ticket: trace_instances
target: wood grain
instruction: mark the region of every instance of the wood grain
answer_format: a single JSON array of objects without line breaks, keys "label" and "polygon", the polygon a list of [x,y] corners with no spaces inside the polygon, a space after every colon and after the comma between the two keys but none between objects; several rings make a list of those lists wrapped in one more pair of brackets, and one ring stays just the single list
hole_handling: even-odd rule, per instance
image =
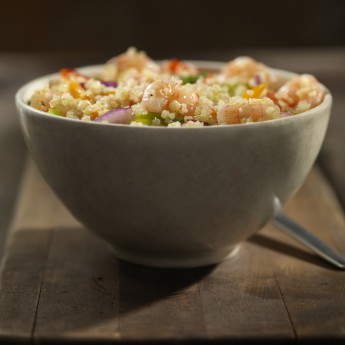
[{"label": "wood grain", "polygon": [[[236,257],[219,265],[195,269],[178,270],[156,269],[130,264],[117,259],[107,244],[82,227],[65,209],[40,177],[30,162],[25,175],[2,266],[0,281],[0,342],[32,342],[40,344],[63,343],[110,343],[119,344],[160,343],[198,344],[207,343],[293,343],[321,342],[329,344],[345,341],[345,277],[343,272],[336,270],[313,255],[301,245],[277,230],[270,224],[244,244]],[[345,227],[343,214],[333,192],[318,169],[314,168],[303,187],[287,207],[287,213],[341,252],[345,254]]]},{"label": "wood grain", "polygon": [[[277,277],[284,300],[288,308],[292,322],[295,326],[296,335],[299,340],[310,341],[322,340],[326,343],[331,340],[340,342],[345,340],[345,272],[322,265],[313,265],[306,263],[302,265],[292,260],[281,262]],[[333,191],[325,180],[320,183],[320,173],[315,170],[310,175],[308,181],[303,188],[303,193],[299,193],[298,197],[293,200],[287,209],[287,213],[291,215],[298,221],[314,231],[319,237],[341,253],[345,254],[345,235],[344,218],[341,208],[337,202]]]},{"label": "wood grain", "polygon": [[49,244],[50,232],[36,232],[34,237],[29,230],[27,233],[22,233],[14,235],[5,250],[12,255],[7,255],[4,260],[1,272],[0,299],[0,342],[21,342],[30,344],[34,328],[37,310],[40,294],[45,263],[49,248]]}]

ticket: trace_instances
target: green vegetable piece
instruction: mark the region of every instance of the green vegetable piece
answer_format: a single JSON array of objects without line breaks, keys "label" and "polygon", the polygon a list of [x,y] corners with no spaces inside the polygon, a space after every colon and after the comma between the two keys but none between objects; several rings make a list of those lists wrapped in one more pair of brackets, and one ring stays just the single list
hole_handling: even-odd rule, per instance
[{"label": "green vegetable piece", "polygon": [[[134,117],[133,121],[142,123],[146,125],[150,125],[151,127],[153,119],[158,119],[162,122],[160,122],[160,126],[167,126],[167,122],[166,124],[165,119],[162,118],[160,113],[148,112],[147,113],[141,114],[136,114]],[[178,122],[176,121],[183,123],[184,121],[184,117],[176,117],[171,121],[174,122]]]},{"label": "green vegetable piece", "polygon": [[185,84],[193,84],[199,79],[199,75],[193,75],[195,76],[191,75],[193,76],[188,76],[180,77],[184,85]]},{"label": "green vegetable piece", "polygon": [[50,108],[48,111],[48,113],[59,116],[63,116],[57,112],[54,108]]},{"label": "green vegetable piece", "polygon": [[199,79],[208,75],[208,72],[204,72],[200,72],[200,73],[196,75],[193,75],[181,77],[179,78],[182,80],[183,84],[187,84],[188,83],[193,84]]},{"label": "green vegetable piece", "polygon": [[162,123],[162,119],[159,113],[149,112],[142,114],[136,114],[134,117],[134,121],[142,123],[146,125],[152,125],[152,121],[156,118],[161,120]]}]

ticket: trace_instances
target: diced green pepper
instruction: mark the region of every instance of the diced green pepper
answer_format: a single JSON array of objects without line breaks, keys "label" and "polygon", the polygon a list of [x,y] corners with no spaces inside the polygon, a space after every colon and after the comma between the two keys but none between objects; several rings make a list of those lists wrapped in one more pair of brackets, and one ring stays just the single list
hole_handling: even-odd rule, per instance
[{"label": "diced green pepper", "polygon": [[48,111],[48,113],[59,116],[63,116],[57,112],[54,108],[50,108]]},{"label": "diced green pepper", "polygon": [[[167,126],[167,122],[166,124],[165,119],[162,118],[160,113],[148,112],[147,113],[141,114],[137,114],[135,115],[133,120],[136,122],[138,122],[142,123],[146,125],[152,125],[152,121],[155,119],[159,119],[160,121],[160,126]],[[176,117],[170,121],[174,122],[178,122],[176,121],[183,123],[184,121],[184,117]]]},{"label": "diced green pepper", "polygon": [[181,79],[183,84],[187,84],[188,83],[192,84],[196,83],[197,80],[203,77],[205,77],[209,74],[206,72],[202,72],[196,75],[183,76],[179,78]]},{"label": "diced green pepper", "polygon": [[198,75],[193,75],[195,76],[191,75],[193,76],[187,76],[181,77],[181,79],[184,85],[185,84],[193,84],[201,77]]},{"label": "diced green pepper", "polygon": [[152,121],[156,118],[161,119],[160,114],[152,112],[146,112],[148,113],[140,114],[136,114],[134,117],[134,121],[142,123],[146,125],[152,125]]}]

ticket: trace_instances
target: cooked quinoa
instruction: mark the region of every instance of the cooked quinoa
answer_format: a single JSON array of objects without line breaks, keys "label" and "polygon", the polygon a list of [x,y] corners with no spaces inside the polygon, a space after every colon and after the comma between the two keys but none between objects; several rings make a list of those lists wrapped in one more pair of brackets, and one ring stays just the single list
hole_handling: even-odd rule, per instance
[{"label": "cooked quinoa", "polygon": [[294,77],[276,90],[276,78],[268,67],[248,57],[240,57],[229,62],[219,71],[204,71],[193,65],[176,59],[168,60],[159,65],[147,56],[145,52],[138,51],[134,48],[129,48],[126,52],[108,61],[97,76],[86,75],[74,69],[62,69],[58,77],[50,81],[48,85],[34,92],[29,103],[33,107],[53,116],[60,116],[78,120],[143,126],[192,127],[218,125],[241,124],[271,120],[304,112],[318,105],[323,101],[325,89],[313,76],[306,74]]}]

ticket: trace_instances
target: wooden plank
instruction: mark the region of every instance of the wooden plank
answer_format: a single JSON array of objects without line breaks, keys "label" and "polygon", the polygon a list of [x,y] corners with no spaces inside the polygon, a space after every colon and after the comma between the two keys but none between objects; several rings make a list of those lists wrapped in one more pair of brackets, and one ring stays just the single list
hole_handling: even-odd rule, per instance
[{"label": "wooden plank", "polygon": [[[1,278],[0,309],[0,341],[17,340],[42,344],[51,343],[83,343],[87,342],[124,344],[145,342],[168,343],[213,343],[274,342],[285,343],[310,341],[315,338],[322,339],[344,340],[344,292],[345,280],[344,275],[313,255],[301,245],[269,225],[243,245],[237,256],[219,265],[197,269],[179,270],[154,269],[130,264],[117,260],[105,243],[86,230],[70,216],[39,177],[33,167],[29,165],[6,252]],[[343,214],[331,190],[315,167],[303,187],[287,208],[286,212],[340,251],[345,252],[345,228]]]},{"label": "wooden plank", "polygon": [[110,249],[100,240],[83,228],[64,228],[55,229],[52,237],[50,250],[46,262],[40,297],[40,302],[38,306],[36,323],[34,331],[34,338],[36,343],[65,342],[72,342],[101,341],[109,339],[118,339],[118,321],[117,317],[118,303],[118,281],[117,260]]},{"label": "wooden plank", "polygon": [[120,262],[120,297],[119,301],[120,327],[121,338],[127,341],[157,341],[161,342],[168,341],[186,341],[196,339],[206,339],[204,317],[198,287],[198,283],[206,276],[212,272],[212,267],[179,270],[169,269],[156,269]]},{"label": "wooden plank", "polygon": [[19,194],[14,217],[11,226],[10,236],[19,231],[24,231],[27,229],[34,229],[37,231],[41,231],[46,232],[54,227],[76,227],[81,226],[66,209],[57,198],[40,175],[31,159],[28,159],[27,161],[21,189]]},{"label": "wooden plank", "polygon": [[[40,293],[45,262],[49,248],[49,240],[50,236],[49,227],[43,232],[37,232],[38,227],[35,226],[34,221],[45,225],[49,224],[48,219],[54,219],[55,209],[55,199],[45,204],[41,199],[47,192],[47,186],[38,179],[36,171],[32,169],[28,169],[25,174],[20,193],[23,197],[20,201],[18,205],[14,222],[10,232],[3,259],[0,280],[0,340],[10,339],[15,340],[30,341],[32,334],[36,316],[36,311]],[[31,197],[37,194],[37,198]]]},{"label": "wooden plank", "polygon": [[274,262],[274,255],[266,255],[265,250],[248,241],[242,248],[238,256],[216,267],[213,273],[200,283],[200,291],[208,337],[212,339],[234,341],[260,341],[264,342],[275,341],[282,343],[291,343],[294,338],[294,333],[272,268],[272,262]]},{"label": "wooden plank", "polygon": [[[330,340],[342,342],[345,338],[345,276],[343,272],[322,263],[316,257],[314,261],[286,260],[280,262],[278,267],[277,276],[284,300],[296,332],[297,339],[301,341],[323,340],[326,344]],[[294,199],[287,208],[287,213],[310,229],[319,237],[334,248],[345,255],[345,228],[344,215],[341,208],[336,199],[333,191],[323,178],[320,172],[314,168],[302,190]]]},{"label": "wooden plank", "polygon": [[24,233],[19,233],[13,236],[6,249],[0,280],[0,343],[16,342],[31,343],[31,339],[36,317],[36,312],[39,299],[45,262],[49,245],[50,232],[37,232],[29,230]]}]

